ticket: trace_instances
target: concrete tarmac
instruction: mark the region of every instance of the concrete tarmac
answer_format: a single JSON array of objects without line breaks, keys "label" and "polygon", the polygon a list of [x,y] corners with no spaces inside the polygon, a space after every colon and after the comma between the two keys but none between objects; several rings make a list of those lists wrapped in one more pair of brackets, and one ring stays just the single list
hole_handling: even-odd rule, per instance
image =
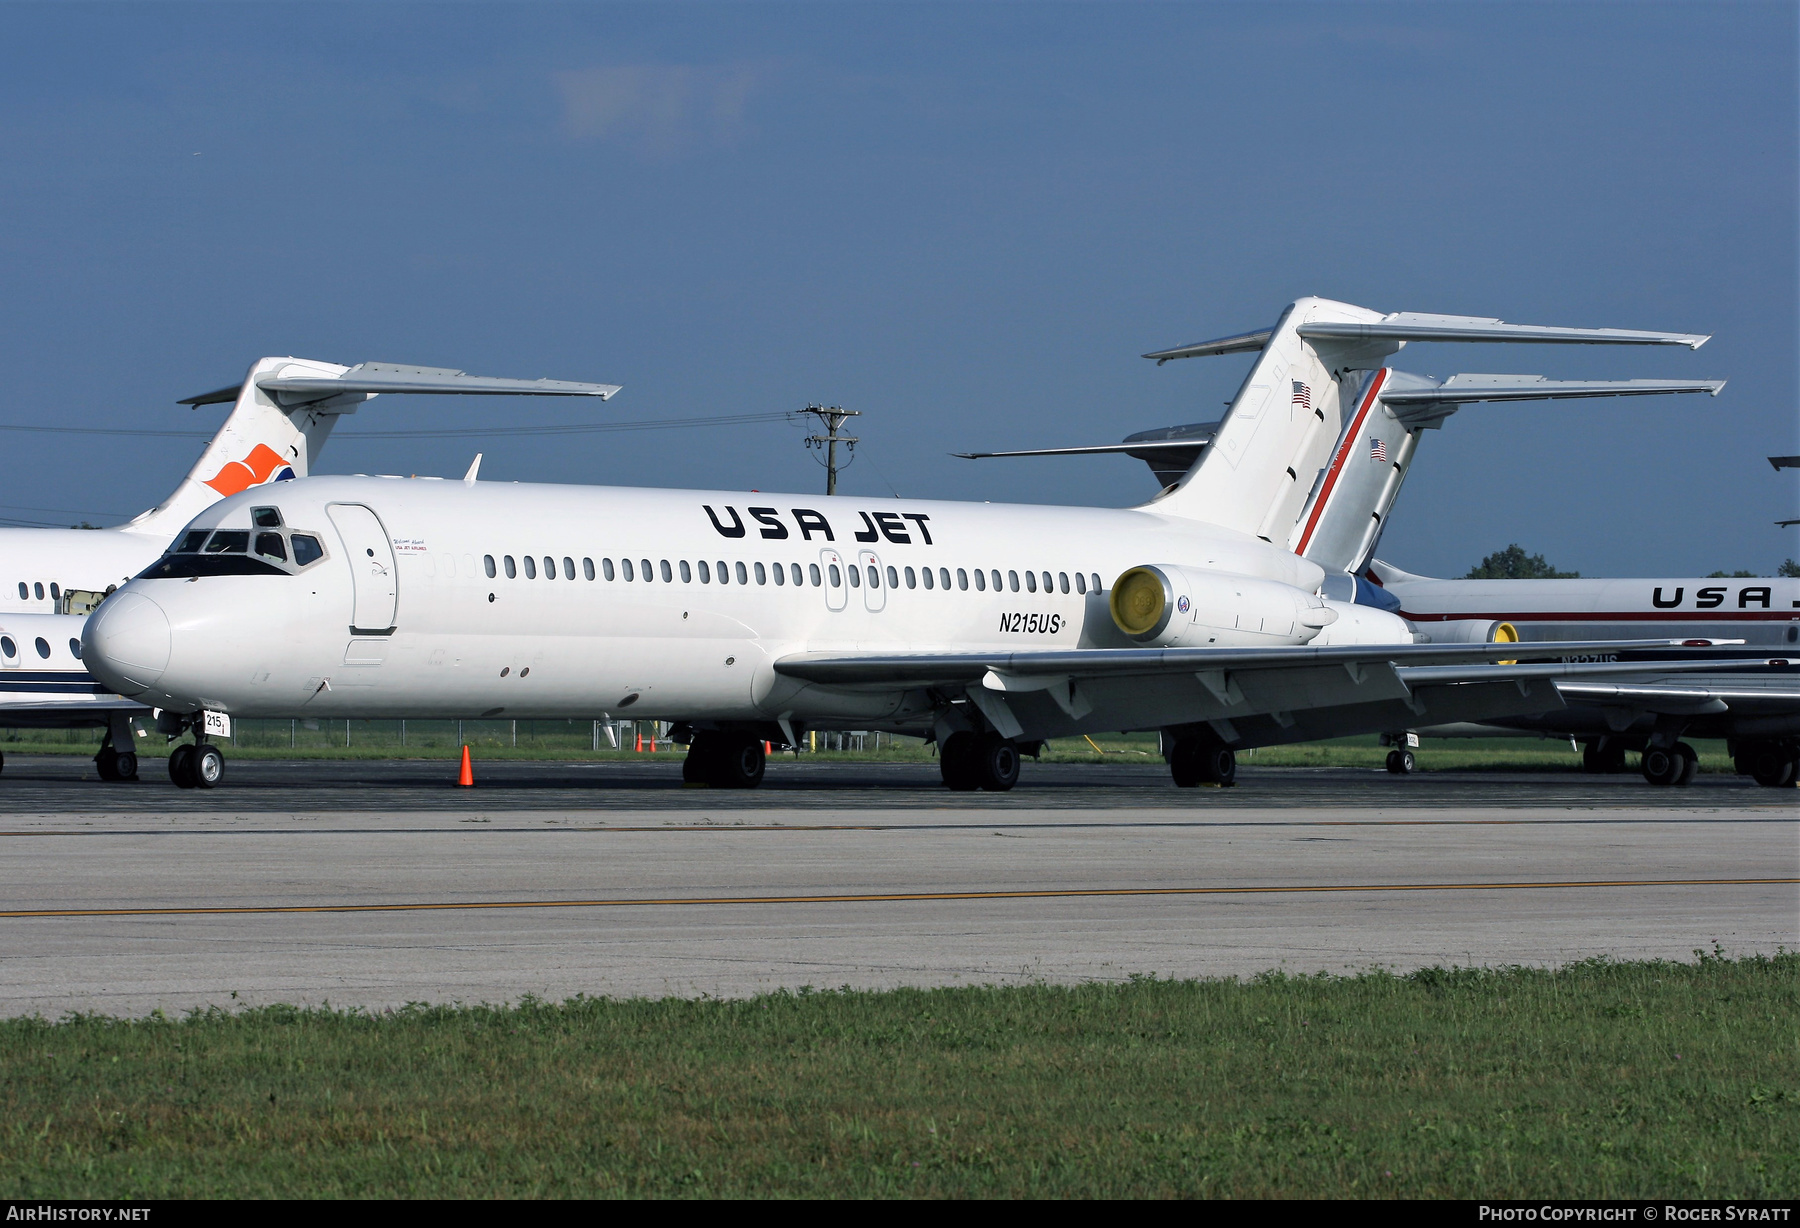
[{"label": "concrete tarmac", "polygon": [[932,985],[1356,970],[1458,964],[1556,964],[1592,956],[1690,958],[1696,948],[1742,954],[1800,948],[1800,796],[1709,776],[1687,790],[1655,790],[1633,776],[1430,774],[1404,778],[1347,769],[1248,769],[1236,789],[1175,790],[1154,766],[1029,765],[1010,795],[949,795],[929,765],[783,764],[752,794],[680,788],[677,764],[483,764],[478,790],[445,787],[443,763],[231,763],[229,786],[209,793],[81,780],[86,762],[9,757],[0,790],[10,804],[0,830],[0,1015],[94,1011],[121,1015],[276,1002],[384,1008],[412,1001],[511,1002],[524,995],[741,995],[785,987]]}]

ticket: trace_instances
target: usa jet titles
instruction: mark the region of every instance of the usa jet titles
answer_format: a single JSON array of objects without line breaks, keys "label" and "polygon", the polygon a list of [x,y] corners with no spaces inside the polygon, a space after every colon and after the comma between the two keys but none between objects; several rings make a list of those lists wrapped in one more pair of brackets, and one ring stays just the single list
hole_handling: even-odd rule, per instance
[{"label": "usa jet titles", "polygon": [[[928,526],[929,515],[923,513],[859,512],[861,527],[854,530],[852,536],[857,542],[872,543],[884,538],[894,544],[935,545]],[[792,508],[787,511],[802,540],[811,541],[816,533],[829,543],[837,540],[828,518],[816,509]],[[784,540],[792,536],[780,510],[769,506],[749,506],[744,510],[765,540]],[[724,538],[737,539],[746,537],[749,528],[734,506],[725,505],[723,518],[711,505],[701,505],[714,528]]]}]

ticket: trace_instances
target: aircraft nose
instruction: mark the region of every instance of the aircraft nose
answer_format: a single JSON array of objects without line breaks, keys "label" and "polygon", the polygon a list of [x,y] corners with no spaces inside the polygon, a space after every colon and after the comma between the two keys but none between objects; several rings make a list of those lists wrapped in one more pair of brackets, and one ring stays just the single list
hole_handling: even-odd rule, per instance
[{"label": "aircraft nose", "polygon": [[169,663],[171,651],[171,627],[165,612],[157,603],[141,594],[120,593],[107,600],[89,618],[83,637],[83,661],[95,676],[121,694],[134,694],[146,690],[160,678]]}]

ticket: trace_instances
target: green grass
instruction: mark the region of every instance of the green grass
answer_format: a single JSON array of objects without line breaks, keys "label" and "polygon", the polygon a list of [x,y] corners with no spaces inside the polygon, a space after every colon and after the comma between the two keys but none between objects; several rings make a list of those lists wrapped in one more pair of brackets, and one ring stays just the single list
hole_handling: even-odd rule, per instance
[{"label": "green grass", "polygon": [[577,1000],[503,1008],[416,1007],[383,1015],[276,1008],[128,1022],[94,1017],[0,1022],[0,1196],[14,1198],[294,1196],[954,1196],[1795,1197],[1800,1187],[1800,956],[1578,965],[1559,970],[1433,970],[1412,974],[955,989],[779,994],[746,1000]]},{"label": "green grass", "polygon": [[[306,723],[281,720],[239,720],[236,738],[224,744],[232,758],[358,760],[395,759],[450,760],[461,754],[454,721],[409,721],[403,734],[398,720],[355,720],[347,736],[343,720]],[[463,737],[478,760],[649,761],[632,749],[594,751],[591,723],[578,721],[486,721],[464,721]],[[1415,753],[1421,771],[1580,771],[1581,756],[1564,741],[1528,738],[1430,740]],[[1348,767],[1380,769],[1388,752],[1373,734],[1286,746],[1266,747],[1239,754],[1240,766]],[[1107,734],[1088,739],[1057,739],[1045,745],[1043,762],[1161,764],[1155,734]],[[8,730],[0,735],[0,749],[8,753],[92,755],[101,742],[100,730]],[[807,751],[807,757],[824,761],[869,762],[936,762],[932,749],[916,738],[882,736],[880,748]],[[1694,740],[1703,772],[1728,774],[1735,771],[1723,741]],[[140,757],[163,758],[170,748],[161,736],[137,740]],[[665,741],[655,755],[678,758]]]}]

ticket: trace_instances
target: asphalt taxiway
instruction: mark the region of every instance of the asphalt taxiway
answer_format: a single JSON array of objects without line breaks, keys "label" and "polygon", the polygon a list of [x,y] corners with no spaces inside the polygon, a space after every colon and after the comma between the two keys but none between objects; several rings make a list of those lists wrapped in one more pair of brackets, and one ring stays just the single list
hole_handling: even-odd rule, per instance
[{"label": "asphalt taxiway", "polygon": [[1329,971],[1456,964],[1554,964],[1592,956],[1689,958],[1695,949],[1766,953],[1800,944],[1800,793],[1704,775],[1688,790],[1653,789],[1635,776],[1428,773],[1406,778],[1346,769],[1245,769],[1238,789],[1175,790],[1156,765],[1030,765],[1009,795],[949,795],[930,764],[775,763],[763,790],[743,793],[681,788],[678,762],[481,764],[477,789],[454,790],[440,761],[232,762],[226,788],[180,792],[149,772],[138,785],[101,784],[83,760],[9,757],[0,784],[0,1014],[127,1013],[277,1002],[369,1006],[601,994],[739,995],[784,987],[882,986]]}]

